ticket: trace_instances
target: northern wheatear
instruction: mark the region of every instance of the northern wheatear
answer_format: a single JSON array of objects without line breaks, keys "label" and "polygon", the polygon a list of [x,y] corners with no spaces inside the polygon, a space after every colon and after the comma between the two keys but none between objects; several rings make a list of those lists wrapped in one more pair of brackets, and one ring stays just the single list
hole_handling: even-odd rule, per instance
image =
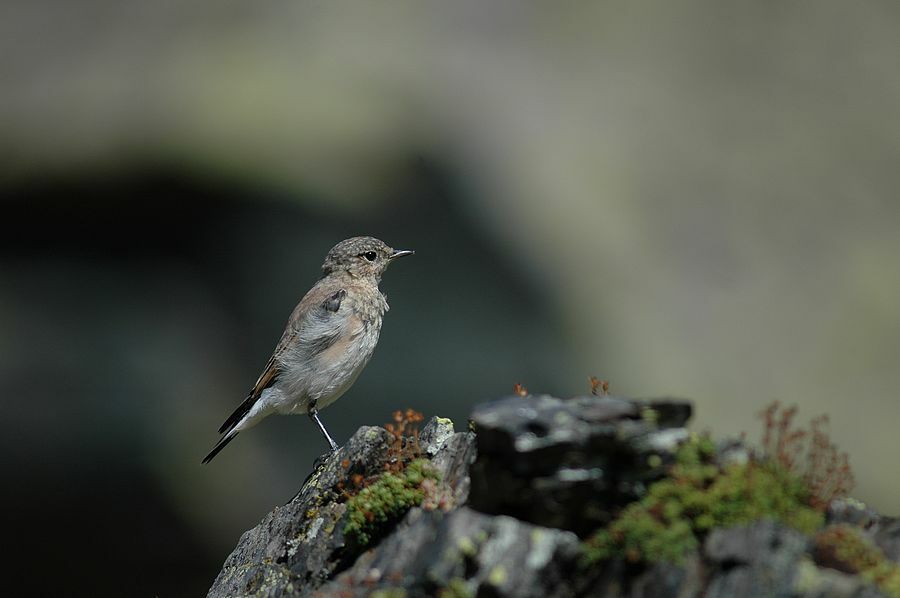
[{"label": "northern wheatear", "polygon": [[318,411],[341,397],[352,385],[373,354],[388,304],[378,287],[382,275],[392,261],[402,256],[413,255],[413,251],[393,249],[380,240],[370,237],[355,237],[340,242],[329,251],[322,266],[323,276],[301,300],[292,313],[279,343],[248,396],[218,430],[223,435],[203,461],[209,463],[238,433],[255,425],[270,414],[307,414],[318,426],[333,451],[338,448],[318,416]]}]

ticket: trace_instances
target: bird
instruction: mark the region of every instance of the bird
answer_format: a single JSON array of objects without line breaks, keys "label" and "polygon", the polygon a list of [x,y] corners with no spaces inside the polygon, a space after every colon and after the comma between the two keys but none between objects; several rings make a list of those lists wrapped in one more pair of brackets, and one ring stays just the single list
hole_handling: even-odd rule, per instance
[{"label": "bird", "polygon": [[322,266],[322,276],[303,297],[292,312],[279,342],[249,394],[219,428],[220,438],[201,463],[208,463],[241,432],[254,426],[271,414],[307,414],[316,424],[333,452],[339,449],[317,413],[338,399],[350,388],[371,358],[379,338],[383,318],[389,307],[385,296],[379,289],[380,280],[388,266],[396,259],[415,254],[410,250],[396,250],[374,237],[360,236],[342,240],[328,252]]}]

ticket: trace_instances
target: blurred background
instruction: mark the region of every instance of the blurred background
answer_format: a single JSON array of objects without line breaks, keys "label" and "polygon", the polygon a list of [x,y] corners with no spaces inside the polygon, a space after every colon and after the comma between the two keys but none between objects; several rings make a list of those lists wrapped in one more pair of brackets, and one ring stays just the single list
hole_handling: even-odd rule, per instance
[{"label": "blurred background", "polygon": [[375,357],[351,391],[322,416],[340,442],[362,425],[382,425],[398,407],[452,417],[461,430],[473,404],[509,393],[514,383],[561,396],[587,393],[589,374],[610,379],[614,393],[633,396],[677,395],[696,401],[695,429],[759,438],[758,412],[772,400],[799,404],[801,421],[828,413],[834,440],[850,454],[860,500],[898,516],[900,390],[900,4],[821,1],[813,6],[766,1],[727,7],[716,2],[543,4],[538,2],[330,3],[144,2],[7,0],[0,5],[0,340],[2,513],[18,576],[4,582],[49,595],[203,595],[241,533],[294,494],[325,444],[307,418],[272,418],[234,442],[209,466],[199,466],[222,421],[243,398],[268,358],[296,301],[316,281],[326,250],[345,237],[367,233],[418,253],[389,270],[382,285],[392,304]]}]

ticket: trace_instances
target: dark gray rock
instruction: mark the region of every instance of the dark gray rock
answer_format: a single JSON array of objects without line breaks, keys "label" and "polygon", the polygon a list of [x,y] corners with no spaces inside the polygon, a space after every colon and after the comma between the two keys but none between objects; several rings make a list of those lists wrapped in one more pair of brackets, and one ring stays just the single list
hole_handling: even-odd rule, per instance
[{"label": "dark gray rock", "polygon": [[884,552],[887,558],[896,563],[900,563],[900,519],[893,517],[882,517],[879,522],[878,526],[872,531],[872,537],[875,542]]},{"label": "dark gray rock", "polygon": [[[336,556],[343,545],[341,527],[337,525],[344,513],[345,508],[337,488],[338,482],[348,479],[348,469],[369,476],[382,469],[387,453],[389,435],[383,428],[363,427],[343,447],[326,458],[322,464],[306,481],[297,496],[285,506],[276,508],[266,516],[260,524],[243,535],[209,591],[209,597],[248,595],[274,596],[294,594],[317,580],[328,579],[340,561]],[[346,469],[341,464],[347,458],[352,466]]]},{"label": "dark gray rock", "polygon": [[[209,591],[209,597],[244,596],[281,596],[300,595],[316,588],[352,563],[356,555],[348,552],[343,536],[345,499],[338,487],[339,481],[349,485],[350,475],[359,474],[367,477],[382,471],[389,456],[388,445],[390,437],[383,428],[363,427],[337,452],[327,456],[306,481],[297,496],[289,503],[270,512],[259,525],[243,534]],[[468,467],[474,455],[474,439],[471,433],[453,433],[453,423],[445,419],[433,418],[422,431],[420,442],[423,452],[432,457],[433,463],[441,473],[447,496],[446,507],[456,506],[455,500],[465,500],[468,485]]]},{"label": "dark gray rock", "polygon": [[879,523],[882,518],[881,515],[860,501],[853,499],[837,499],[832,501],[825,513],[828,524],[847,523],[865,529],[867,529]]},{"label": "dark gray rock", "polygon": [[376,589],[402,588],[408,597],[433,596],[447,587],[471,595],[530,597],[571,596],[575,594],[572,582],[579,552],[579,539],[571,532],[536,526],[503,516],[489,516],[464,507],[449,513],[413,509],[407,516],[406,521],[376,548],[361,556],[355,564],[321,589],[328,595],[342,593],[349,596],[367,596]]},{"label": "dark gray rock", "polygon": [[489,514],[507,514],[536,524],[571,530],[582,536],[610,521],[615,508],[639,498],[648,484],[662,476],[676,449],[688,436],[683,426],[691,414],[691,404],[679,400],[634,401],[611,397],[578,397],[565,400],[547,396],[514,396],[477,407],[472,416],[477,435],[478,457],[471,470],[472,484],[469,506]]},{"label": "dark gray rock", "polygon": [[704,556],[711,565],[711,579],[708,586],[708,597],[752,596],[791,596],[794,592],[794,583],[799,561],[808,553],[809,539],[801,533],[771,521],[763,520],[752,525],[712,530],[704,545]]},{"label": "dark gray rock", "polygon": [[661,563],[649,565],[631,565],[620,559],[613,559],[596,565],[589,570],[580,570],[572,582],[576,588],[576,596],[602,596],[610,598],[626,597],[631,598],[648,598],[677,596],[681,598],[690,598],[702,596],[703,578],[699,557],[693,556],[683,565],[671,563]]}]

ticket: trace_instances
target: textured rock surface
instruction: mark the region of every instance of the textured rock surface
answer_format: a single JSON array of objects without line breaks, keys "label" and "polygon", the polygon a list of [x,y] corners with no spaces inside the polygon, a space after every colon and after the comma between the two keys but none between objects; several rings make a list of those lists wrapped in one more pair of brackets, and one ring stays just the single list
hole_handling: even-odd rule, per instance
[{"label": "textured rock surface", "polygon": [[401,525],[375,549],[361,556],[354,566],[341,574],[323,590],[328,593],[350,592],[350,595],[365,596],[376,589],[403,587],[408,596],[433,596],[444,589],[462,590],[469,595],[542,596],[573,596],[572,577],[577,562],[579,541],[572,532],[536,526],[505,516],[489,516],[463,507],[449,513],[413,509]]},{"label": "textured rock surface", "polygon": [[803,534],[768,521],[763,521],[750,526],[713,530],[705,542],[704,553],[712,574],[708,588],[709,596],[786,596],[792,593],[800,559],[807,553],[809,541]]},{"label": "textured rock surface", "polygon": [[617,398],[579,397],[565,400],[547,396],[523,397],[515,396],[477,407],[472,417],[477,433],[478,458],[471,469],[472,487],[469,506],[489,514],[508,514],[526,521],[570,530],[583,535],[609,522],[615,508],[639,498],[648,484],[663,476],[674,452],[687,435],[684,425],[691,415],[691,403],[676,400],[632,401]]},{"label": "textured rock surface", "polygon": [[[672,400],[635,401],[613,398],[581,397],[567,400],[519,396],[479,406],[473,415],[475,432],[455,432],[450,421],[433,417],[419,437],[423,453],[441,473],[440,500],[411,509],[364,553],[345,542],[346,497],[337,486],[355,474],[368,476],[381,472],[391,455],[389,434],[381,428],[361,428],[339,452],[326,458],[288,505],[274,509],[259,525],[244,534],[209,591],[209,596],[367,596],[381,590],[388,596],[654,596],[707,597],[756,596],[859,597],[882,595],[859,576],[817,566],[809,537],[768,520],[710,532],[700,548],[680,563],[636,564],[613,558],[588,568],[583,563],[579,535],[608,520],[618,507],[642,495],[647,484],[662,476],[680,443],[689,436],[684,426],[692,411],[688,402]],[[828,522],[856,525],[894,561],[900,551],[900,526],[897,519],[884,517],[853,500],[835,501],[827,514]],[[719,454],[728,462],[744,462],[749,452],[739,443],[730,443]]]},{"label": "textured rock surface", "polygon": [[[289,503],[270,512],[259,525],[243,534],[209,591],[211,597],[254,595],[267,596],[300,595],[316,588],[352,563],[356,555],[347,552],[343,532],[346,504],[337,486],[355,474],[367,476],[382,472],[389,454],[388,445],[390,437],[383,428],[363,427],[337,452],[329,456],[305,482],[297,496]],[[471,433],[454,433],[451,421],[432,418],[421,433],[421,446],[441,473],[445,485],[457,501],[464,502],[469,485],[466,471],[474,453],[474,441]]]}]

